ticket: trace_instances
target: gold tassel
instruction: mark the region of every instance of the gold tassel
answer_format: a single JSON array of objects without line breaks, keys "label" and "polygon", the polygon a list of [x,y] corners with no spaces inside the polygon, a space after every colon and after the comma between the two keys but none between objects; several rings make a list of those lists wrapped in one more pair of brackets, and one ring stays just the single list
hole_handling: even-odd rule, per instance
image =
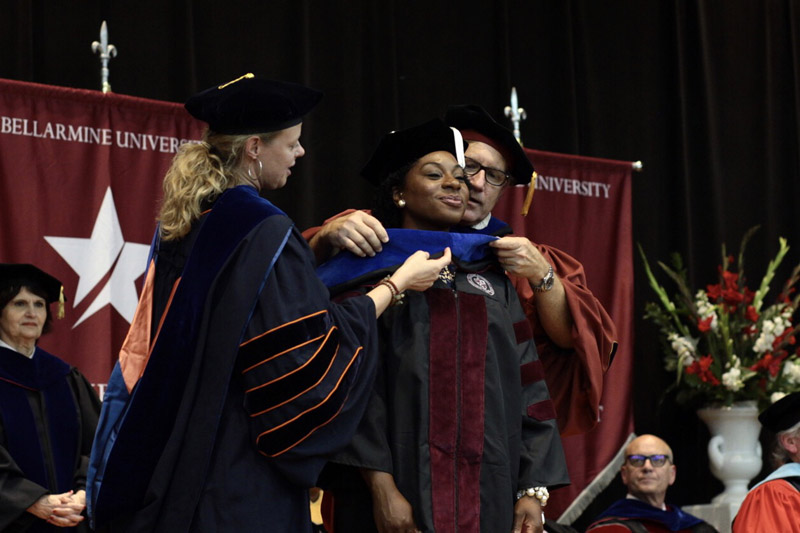
[{"label": "gold tassel", "polygon": [[65,300],[63,284],[60,288],[59,302],[58,306],[57,319],[63,319],[65,315]]},{"label": "gold tassel", "polygon": [[527,216],[533,197],[538,176],[537,172],[535,170],[532,175],[528,190],[523,205],[521,213],[522,216]]},{"label": "gold tassel", "polygon": [[222,89],[239,81],[243,79],[247,79],[254,78],[254,74],[252,73],[247,73],[247,74],[219,86],[218,85],[218,89]]}]

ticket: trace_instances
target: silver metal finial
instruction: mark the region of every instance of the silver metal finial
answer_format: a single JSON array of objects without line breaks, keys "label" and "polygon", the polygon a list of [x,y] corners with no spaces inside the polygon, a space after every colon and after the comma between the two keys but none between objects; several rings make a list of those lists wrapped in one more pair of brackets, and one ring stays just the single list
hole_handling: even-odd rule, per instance
[{"label": "silver metal finial", "polygon": [[522,108],[518,106],[518,100],[515,87],[511,87],[510,106],[506,106],[504,110],[505,116],[511,119],[513,127],[513,133],[518,142],[522,145],[519,127],[521,121],[526,119],[527,117],[526,111]]},{"label": "silver metal finial", "polygon": [[107,93],[111,92],[111,87],[109,81],[109,73],[108,64],[110,59],[117,56],[117,48],[112,44],[108,44],[108,35],[106,21],[103,21],[100,28],[100,41],[95,41],[91,44],[93,53],[99,53],[101,64],[101,89],[103,93]]}]

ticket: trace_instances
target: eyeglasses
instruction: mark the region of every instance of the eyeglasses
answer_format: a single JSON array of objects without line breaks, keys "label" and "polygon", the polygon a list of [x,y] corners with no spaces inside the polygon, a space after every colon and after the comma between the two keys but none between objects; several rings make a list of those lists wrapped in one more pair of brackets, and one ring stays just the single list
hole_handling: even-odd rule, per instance
[{"label": "eyeglasses", "polygon": [[654,455],[629,455],[626,457],[628,464],[634,467],[640,467],[644,466],[645,462],[649,459],[652,466],[657,468],[662,466],[672,459],[668,455],[660,454]]},{"label": "eyeglasses", "polygon": [[495,186],[502,186],[508,181],[512,179],[511,175],[501,170],[484,166],[475,160],[470,158],[465,158],[465,164],[464,168],[465,174],[469,177],[473,176],[483,169],[485,172],[485,178],[488,183]]}]

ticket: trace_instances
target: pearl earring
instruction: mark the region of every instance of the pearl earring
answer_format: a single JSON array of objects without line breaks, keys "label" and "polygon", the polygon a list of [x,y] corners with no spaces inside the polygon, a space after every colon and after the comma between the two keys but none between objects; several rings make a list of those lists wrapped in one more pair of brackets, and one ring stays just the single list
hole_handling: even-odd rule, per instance
[{"label": "pearl earring", "polygon": [[406,202],[404,199],[400,198],[397,202],[396,204],[399,208],[403,208],[406,206]]}]

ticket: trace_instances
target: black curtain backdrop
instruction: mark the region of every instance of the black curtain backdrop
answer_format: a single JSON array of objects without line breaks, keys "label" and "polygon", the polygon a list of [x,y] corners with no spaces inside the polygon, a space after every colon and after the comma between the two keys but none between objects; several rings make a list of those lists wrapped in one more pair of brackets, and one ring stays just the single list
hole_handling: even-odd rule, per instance
[{"label": "black curtain backdrop", "polygon": [[[450,103],[479,103],[500,119],[513,85],[529,118],[520,126],[525,145],[535,149],[644,162],[644,172],[634,174],[633,232],[651,260],[665,260],[675,250],[685,257],[695,288],[714,281],[723,240],[733,250],[748,227],[761,224],[747,259],[753,285],[784,235],[793,246],[775,286],[800,259],[800,223],[794,209],[800,190],[800,0],[623,0],[604,2],[589,0],[334,1],[324,0],[220,1],[0,0],[0,77],[63,86],[96,89],[100,88],[100,62],[90,49],[103,19],[108,21],[109,40],[120,52],[110,63],[112,89],[117,93],[180,102],[196,91],[235,78],[248,71],[308,84],[326,92],[326,99],[305,121],[303,142],[308,151],[285,188],[269,196],[304,229],[345,208],[368,206],[371,193],[357,174],[382,133],[441,115]],[[635,412],[637,433],[652,432],[667,438],[675,450],[679,477],[669,496],[677,504],[705,503],[723,487],[708,474],[706,447],[708,432],[695,415],[661,396],[673,378],[664,371],[655,329],[641,319],[644,302],[653,298],[636,257],[636,355]]]}]

